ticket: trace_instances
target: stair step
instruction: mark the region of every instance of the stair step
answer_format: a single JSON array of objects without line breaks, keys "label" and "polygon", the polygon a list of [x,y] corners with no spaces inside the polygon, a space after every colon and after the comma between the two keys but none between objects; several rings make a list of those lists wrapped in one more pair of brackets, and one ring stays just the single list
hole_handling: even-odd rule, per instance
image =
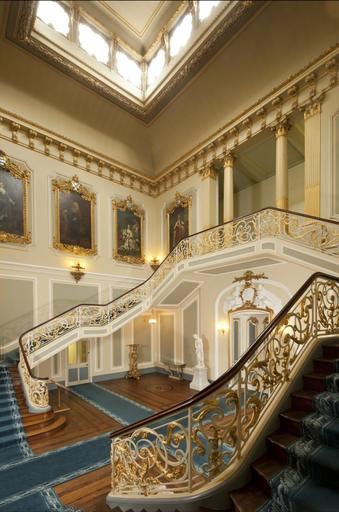
[{"label": "stair step", "polygon": [[339,358],[339,343],[335,343],[331,344],[323,344],[322,349],[323,347],[323,354],[325,358]]},{"label": "stair step", "polygon": [[313,359],[313,362],[314,372],[319,372],[329,374],[334,372],[336,368],[337,362],[339,360],[332,358],[315,358],[317,359]]},{"label": "stair step", "polygon": [[59,430],[65,426],[66,420],[65,416],[58,415],[53,422],[51,422],[44,426],[38,425],[32,426],[26,428],[26,436],[29,438],[45,437]]},{"label": "stair step", "polygon": [[23,425],[26,427],[32,426],[41,423],[45,423],[54,419],[54,415],[53,411],[49,411],[46,413],[42,413],[32,414],[26,415],[23,419]]},{"label": "stair step", "polygon": [[299,391],[292,393],[292,407],[298,410],[302,410],[308,412],[314,411],[314,404],[313,400],[314,398],[318,393],[317,391],[313,390],[299,390]]},{"label": "stair step", "polygon": [[252,465],[252,470],[254,478],[254,482],[260,487],[263,492],[270,496],[271,490],[269,483],[269,480],[277,473],[283,470],[287,466],[285,464],[275,458],[275,457],[268,454],[263,456],[255,461]]},{"label": "stair step", "polygon": [[325,390],[326,388],[326,379],[327,373],[310,373],[303,376],[304,388],[306,389],[313,390],[321,392]]},{"label": "stair step", "polygon": [[288,447],[299,438],[295,435],[290,433],[282,430],[277,430],[279,431],[275,432],[267,437],[266,440],[267,445],[269,454],[271,454],[276,458],[282,463],[288,465]]},{"label": "stair step", "polygon": [[230,498],[233,508],[237,512],[254,512],[260,507],[268,500],[269,496],[260,488],[250,484],[238,490],[230,492]]},{"label": "stair step", "polygon": [[297,436],[300,436],[302,432],[302,420],[307,414],[304,410],[289,409],[282,412],[279,416],[281,429],[286,431]]},{"label": "stair step", "polygon": [[2,447],[5,447],[10,446],[17,443],[19,439],[18,435],[12,433],[5,436],[1,436],[0,439],[0,451]]}]

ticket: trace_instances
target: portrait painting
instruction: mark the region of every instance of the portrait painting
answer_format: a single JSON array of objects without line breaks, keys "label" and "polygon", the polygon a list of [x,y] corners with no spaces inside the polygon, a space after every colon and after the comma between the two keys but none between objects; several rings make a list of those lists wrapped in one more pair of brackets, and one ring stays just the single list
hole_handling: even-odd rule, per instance
[{"label": "portrait painting", "polygon": [[5,153],[0,151],[0,241],[3,242],[23,244],[27,244],[31,242],[31,237],[28,228],[28,205],[29,200],[28,196],[29,190],[30,174],[10,160]]},{"label": "portrait painting", "polygon": [[53,180],[53,188],[55,196],[56,221],[54,247],[58,249],[63,250],[77,254],[88,255],[96,254],[94,222],[95,195],[91,193],[84,187],[80,185],[78,177],[74,176],[71,181],[59,180]]},{"label": "portrait painting", "polygon": [[177,192],[174,204],[167,210],[168,218],[168,240],[169,252],[171,252],[180,241],[190,235],[191,213],[191,197],[182,196]]},{"label": "portrait painting", "polygon": [[128,263],[144,263],[143,246],[143,221],[144,213],[137,205],[133,204],[131,196],[128,196],[127,200],[121,201],[113,201],[115,240],[113,257],[118,260],[124,261]]}]

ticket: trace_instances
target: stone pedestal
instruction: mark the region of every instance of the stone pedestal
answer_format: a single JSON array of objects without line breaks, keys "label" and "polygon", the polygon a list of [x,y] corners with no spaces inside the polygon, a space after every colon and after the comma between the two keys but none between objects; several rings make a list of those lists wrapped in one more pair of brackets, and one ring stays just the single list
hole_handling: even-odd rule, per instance
[{"label": "stone pedestal", "polygon": [[193,370],[193,379],[190,385],[191,390],[192,389],[199,390],[205,389],[204,388],[209,385],[208,379],[207,376],[208,368],[206,367],[194,367]]}]

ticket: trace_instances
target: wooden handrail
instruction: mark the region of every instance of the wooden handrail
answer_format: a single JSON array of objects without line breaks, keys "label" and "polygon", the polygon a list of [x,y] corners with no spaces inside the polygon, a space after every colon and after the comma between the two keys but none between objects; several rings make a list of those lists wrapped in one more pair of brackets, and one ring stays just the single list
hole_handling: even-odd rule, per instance
[{"label": "wooden handrail", "polygon": [[317,278],[323,278],[334,281],[339,282],[339,277],[334,276],[321,272],[317,272],[312,274],[291,298],[259,336],[256,341],[233,366],[208,386],[193,396],[178,404],[176,404],[165,410],[159,412],[155,414],[111,433],[110,437],[115,438],[130,433],[139,428],[172,414],[193,406],[224,385],[233,378],[244,364],[248,361],[251,356],[260,346],[264,341],[269,333],[273,331],[307,289]]},{"label": "wooden handrail", "polygon": [[23,337],[32,331],[43,326],[56,319],[72,311],[74,311],[78,308],[85,306],[96,306],[105,307],[113,303],[142,286],[150,280],[156,272],[158,272],[162,266],[167,260],[179,244],[184,240],[188,240],[193,237],[217,228],[222,228],[227,225],[258,214],[261,212],[271,210],[307,218],[323,222],[339,225],[339,222],[332,220],[301,213],[278,208],[276,207],[265,207],[248,214],[236,218],[221,224],[202,230],[182,239],[165,258],[161,263],[155,272],[150,275],[147,279],[138,285],[122,294],[121,296],[106,303],[100,304],[82,303],[76,306],[74,306],[55,316],[37,325],[21,334],[18,341],[21,350],[23,354],[27,369],[31,378],[35,380],[41,380],[45,381],[49,380],[49,377],[35,377],[32,372],[22,344]]}]

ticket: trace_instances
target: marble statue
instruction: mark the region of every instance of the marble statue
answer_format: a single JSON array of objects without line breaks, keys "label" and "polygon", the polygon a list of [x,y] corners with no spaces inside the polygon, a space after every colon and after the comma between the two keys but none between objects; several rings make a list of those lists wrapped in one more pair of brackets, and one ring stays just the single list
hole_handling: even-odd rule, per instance
[{"label": "marble statue", "polygon": [[204,359],[203,341],[202,340],[197,334],[194,334],[193,337],[195,341],[195,348],[197,363],[196,367],[199,368],[205,368]]}]

